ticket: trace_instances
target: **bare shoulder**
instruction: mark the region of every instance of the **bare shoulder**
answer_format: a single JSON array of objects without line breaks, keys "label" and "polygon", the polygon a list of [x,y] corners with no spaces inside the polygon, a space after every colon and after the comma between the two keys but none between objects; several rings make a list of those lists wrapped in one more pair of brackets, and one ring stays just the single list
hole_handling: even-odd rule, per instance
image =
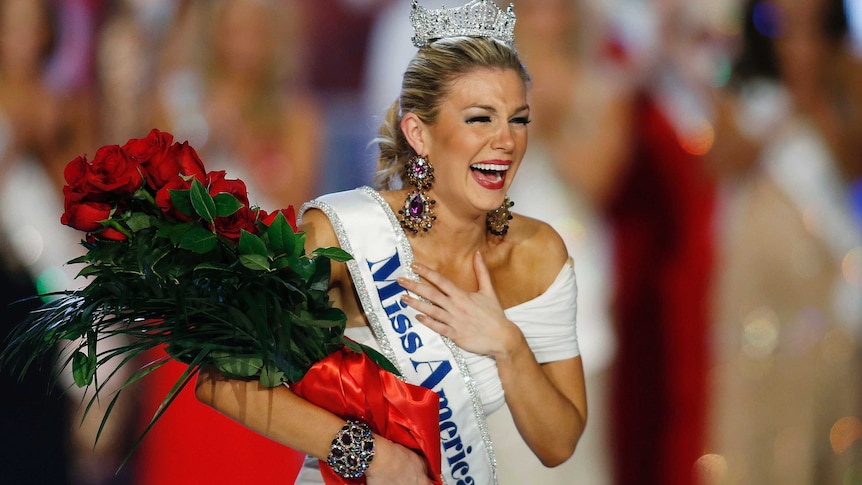
[{"label": "bare shoulder", "polygon": [[308,208],[302,215],[298,229],[306,234],[306,250],[311,250],[320,247],[325,247],[338,246],[339,244],[335,231],[329,219],[323,211],[315,208]]},{"label": "bare shoulder", "polygon": [[[341,247],[332,224],[329,219],[323,211],[315,208],[309,208],[302,215],[298,230],[305,233],[305,247],[307,254],[315,249],[323,247]],[[331,280],[334,282],[343,280],[347,275],[347,270],[345,264],[333,261],[331,271]]]},{"label": "bare shoulder", "polygon": [[519,280],[525,282],[529,289],[525,288],[533,297],[544,292],[559,274],[569,257],[568,251],[562,238],[549,224],[534,218],[516,214],[506,238],[511,251],[509,261],[512,269],[517,275]]}]

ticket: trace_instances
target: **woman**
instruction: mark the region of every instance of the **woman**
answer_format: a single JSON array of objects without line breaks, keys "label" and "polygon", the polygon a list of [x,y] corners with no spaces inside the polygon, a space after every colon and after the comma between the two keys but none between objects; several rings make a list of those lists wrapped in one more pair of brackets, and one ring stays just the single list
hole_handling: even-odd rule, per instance
[{"label": "woman", "polygon": [[262,207],[297,205],[318,194],[317,164],[322,148],[323,119],[317,101],[296,73],[295,64],[305,55],[300,48],[302,7],[295,2],[274,2],[255,0],[194,1],[187,2],[178,12],[167,43],[173,47],[165,51],[156,88],[159,101],[153,114],[154,126],[165,126],[180,139],[188,139],[214,167],[227,170],[248,184],[253,203]]},{"label": "woman", "polygon": [[862,317],[858,285],[854,286],[852,260],[862,242],[862,234],[849,206],[848,188],[862,167],[862,105],[860,101],[859,62],[848,47],[844,5],[840,0],[817,2],[778,1],[767,4],[747,1],[739,54],[729,88],[720,94],[715,147],[708,156],[722,186],[717,252],[722,264],[715,276],[711,356],[715,367],[710,374],[710,408],[703,484],[783,483],[788,484],[839,483],[850,475],[862,447],[851,430],[860,410],[859,333]]},{"label": "woman", "polygon": [[[325,196],[304,206],[302,221],[309,248],[339,245],[355,257],[346,265],[332,265],[331,298],[348,316],[347,336],[376,347],[400,367],[408,381],[435,390],[440,396],[444,475],[448,483],[495,483],[493,450],[483,418],[507,402],[522,437],[545,466],[556,466],[571,457],[586,422],[584,379],[575,332],[575,285],[573,269],[562,239],[548,225],[526,217],[509,215],[506,194],[526,149],[529,114],[526,72],[508,39],[477,37],[434,35],[436,24],[423,22],[424,9],[414,6],[415,45],[421,48],[405,72],[401,96],[390,109],[381,131],[378,182],[382,193],[366,188]],[[264,389],[254,382],[231,381],[207,370],[199,376],[197,395],[201,400],[251,428],[324,461],[345,431],[345,420],[299,398],[286,388]],[[430,483],[423,462],[416,453],[378,436],[373,437],[375,452],[365,472],[368,483]],[[488,1],[473,2],[465,8],[494,8]],[[431,12],[452,18],[462,9]],[[398,182],[413,184],[415,189],[393,188]]]}]

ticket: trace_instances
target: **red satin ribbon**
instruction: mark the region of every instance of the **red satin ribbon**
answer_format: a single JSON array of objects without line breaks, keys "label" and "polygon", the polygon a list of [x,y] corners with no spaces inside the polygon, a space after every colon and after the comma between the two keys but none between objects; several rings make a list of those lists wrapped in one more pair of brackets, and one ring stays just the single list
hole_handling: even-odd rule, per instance
[{"label": "red satin ribbon", "polygon": [[[441,457],[439,423],[439,395],[431,390],[403,382],[391,373],[381,368],[366,355],[344,348],[331,354],[314,365],[302,379],[290,387],[297,395],[346,419],[360,420],[366,423],[378,434],[415,451],[425,459],[430,478],[437,485],[441,485]],[[341,485],[365,483],[365,479],[347,480],[336,473],[322,460],[320,466],[325,483],[329,485]]]}]

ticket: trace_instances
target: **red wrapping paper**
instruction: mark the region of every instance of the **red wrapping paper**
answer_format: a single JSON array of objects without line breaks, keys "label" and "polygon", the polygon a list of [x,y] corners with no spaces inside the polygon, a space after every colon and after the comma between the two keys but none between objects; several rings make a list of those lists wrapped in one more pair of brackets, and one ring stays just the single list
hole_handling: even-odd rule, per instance
[{"label": "red wrapping paper", "polygon": [[[314,365],[299,382],[291,385],[292,391],[312,403],[328,410],[346,419],[360,420],[368,424],[375,433],[415,451],[424,458],[431,479],[437,485],[441,485],[441,459],[439,421],[439,396],[435,391],[403,382],[391,373],[381,368],[366,355],[344,348],[331,354]],[[365,483],[364,478],[360,480],[348,480],[335,473],[325,462],[321,461],[321,470],[325,483],[329,485],[341,485]]]}]

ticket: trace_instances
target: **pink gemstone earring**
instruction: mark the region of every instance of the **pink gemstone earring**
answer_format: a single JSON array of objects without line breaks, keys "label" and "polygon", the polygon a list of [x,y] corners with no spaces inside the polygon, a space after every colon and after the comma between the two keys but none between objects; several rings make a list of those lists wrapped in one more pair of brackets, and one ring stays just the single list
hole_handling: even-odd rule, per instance
[{"label": "pink gemstone earring", "polygon": [[398,211],[398,218],[402,228],[415,234],[421,231],[427,232],[432,227],[432,223],[436,218],[431,207],[437,202],[427,196],[424,191],[431,188],[434,177],[434,170],[430,163],[423,157],[417,155],[406,162],[405,167],[408,181],[414,188],[407,196],[403,208]]}]

